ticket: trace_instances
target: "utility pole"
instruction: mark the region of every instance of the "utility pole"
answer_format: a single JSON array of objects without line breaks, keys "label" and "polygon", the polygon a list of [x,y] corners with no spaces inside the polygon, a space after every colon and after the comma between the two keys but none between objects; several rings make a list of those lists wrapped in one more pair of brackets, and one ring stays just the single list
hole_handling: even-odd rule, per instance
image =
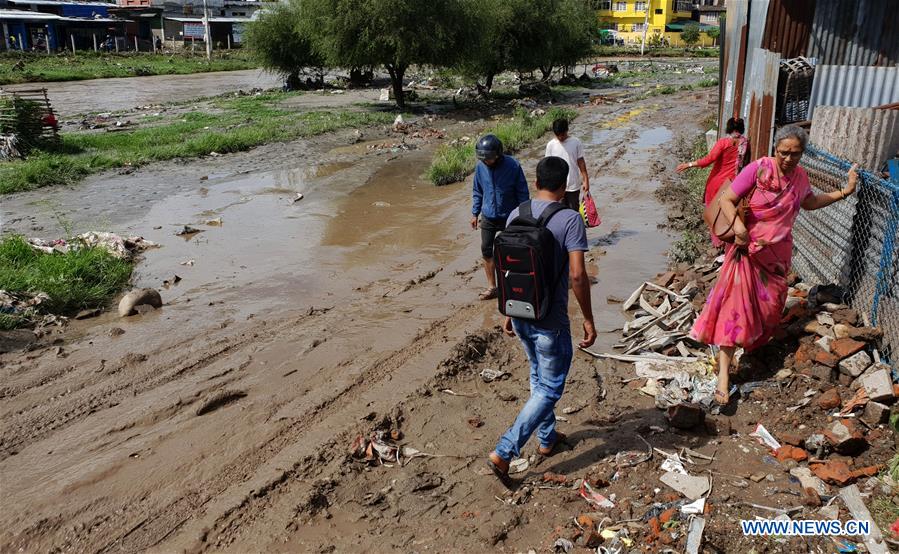
[{"label": "utility pole", "polygon": [[641,56],[643,56],[646,43],[646,38],[648,27],[649,16],[651,9],[651,0],[647,0],[646,5],[644,23],[642,36],[641,49]]},{"label": "utility pole", "polygon": [[208,60],[211,60],[212,50],[211,35],[209,19],[208,7],[207,0],[203,0],[203,20],[205,36],[206,54]]}]

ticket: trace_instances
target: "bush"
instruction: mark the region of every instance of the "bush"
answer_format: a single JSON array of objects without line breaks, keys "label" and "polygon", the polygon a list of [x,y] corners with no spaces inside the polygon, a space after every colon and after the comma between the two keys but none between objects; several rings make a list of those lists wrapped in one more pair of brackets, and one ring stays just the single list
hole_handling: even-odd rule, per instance
[{"label": "bush", "polygon": [[[123,288],[130,278],[132,267],[130,262],[117,258],[103,248],[86,248],[74,249],[64,254],[48,254],[35,250],[21,236],[11,236],[0,241],[0,289],[15,293],[46,293],[50,299],[39,305],[38,312],[67,315],[71,315],[81,310],[105,306],[111,298]],[[6,315],[0,326],[9,326],[17,317]]]},{"label": "bush", "polygon": [[[493,133],[503,142],[504,150],[508,153],[514,153],[543,135],[551,127],[552,121],[558,118],[573,119],[578,114],[574,110],[562,108],[552,108],[542,115],[534,117],[524,110],[519,108],[511,119],[499,124],[491,129],[485,130],[484,134]],[[461,181],[474,170],[476,160],[474,150],[474,140],[465,144],[443,145],[437,151],[431,164],[426,173],[426,177],[435,185],[443,185]]]}]

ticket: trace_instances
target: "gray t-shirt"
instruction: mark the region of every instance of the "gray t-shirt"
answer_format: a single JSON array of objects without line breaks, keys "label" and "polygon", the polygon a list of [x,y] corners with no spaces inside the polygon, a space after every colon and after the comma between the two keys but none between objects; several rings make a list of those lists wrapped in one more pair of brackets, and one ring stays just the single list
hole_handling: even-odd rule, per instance
[{"label": "gray t-shirt", "polygon": [[[557,329],[570,328],[570,322],[568,317],[569,281],[569,272],[568,253],[574,251],[587,251],[588,247],[585,224],[580,214],[572,209],[565,209],[553,215],[546,227],[552,232],[558,246],[557,257],[561,264],[561,277],[555,289],[551,308],[544,319],[532,322],[535,326],[547,329]],[[531,209],[534,217],[539,218],[551,201],[533,199]],[[507,224],[517,217],[520,209],[515,208],[508,217]]]}]

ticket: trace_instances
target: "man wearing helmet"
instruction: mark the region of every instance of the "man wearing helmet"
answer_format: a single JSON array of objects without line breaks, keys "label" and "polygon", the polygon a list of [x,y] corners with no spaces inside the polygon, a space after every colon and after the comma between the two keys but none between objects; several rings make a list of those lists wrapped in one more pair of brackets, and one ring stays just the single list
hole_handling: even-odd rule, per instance
[{"label": "man wearing helmet", "polygon": [[475,149],[477,160],[473,183],[471,228],[481,230],[481,250],[488,286],[479,296],[482,301],[496,298],[497,293],[495,271],[493,259],[494,239],[499,232],[505,229],[507,219],[510,213],[522,203],[529,199],[527,182],[519,162],[510,156],[503,154],[503,143],[494,135],[488,134],[478,139]]}]

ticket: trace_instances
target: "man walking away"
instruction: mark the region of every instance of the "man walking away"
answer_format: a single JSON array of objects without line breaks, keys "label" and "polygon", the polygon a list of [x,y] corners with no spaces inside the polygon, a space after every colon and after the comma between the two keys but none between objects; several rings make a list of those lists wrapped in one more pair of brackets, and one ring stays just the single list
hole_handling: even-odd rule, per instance
[{"label": "man walking away", "polygon": [[507,219],[512,210],[529,198],[527,183],[519,162],[510,156],[504,155],[502,142],[495,135],[489,134],[480,138],[476,144],[476,156],[478,160],[473,181],[471,228],[481,231],[481,249],[488,286],[478,297],[482,300],[494,299],[497,295],[495,269],[493,258],[494,240],[497,234],[505,228]]},{"label": "man walking away", "polygon": [[545,157],[554,156],[562,158],[568,162],[569,168],[565,193],[562,204],[576,211],[579,211],[581,190],[585,195],[589,190],[589,177],[584,156],[584,147],[579,139],[568,135],[569,123],[566,119],[559,118],[553,122],[552,127],[555,138],[549,141],[545,150]]},{"label": "man walking away", "polygon": [[[585,225],[578,212],[566,209],[555,213],[545,224],[555,240],[558,281],[552,290],[550,311],[541,319],[533,320],[506,317],[503,328],[509,336],[518,336],[529,359],[531,395],[511,427],[500,439],[494,451],[490,453],[488,464],[500,480],[506,481],[510,460],[520,455],[522,448],[535,431],[539,442],[538,452],[545,456],[553,455],[555,446],[565,438],[555,431],[554,407],[562,394],[573,356],[572,340],[568,315],[569,276],[575,296],[583,316],[584,339],[578,344],[585,348],[593,344],[596,338],[588,279],[585,268],[584,252],[588,250]],[[537,219],[547,207],[563,198],[569,170],[567,162],[559,157],[545,157],[537,164],[536,195],[531,202],[531,213]],[[509,224],[519,215],[516,208],[509,216]]]}]

